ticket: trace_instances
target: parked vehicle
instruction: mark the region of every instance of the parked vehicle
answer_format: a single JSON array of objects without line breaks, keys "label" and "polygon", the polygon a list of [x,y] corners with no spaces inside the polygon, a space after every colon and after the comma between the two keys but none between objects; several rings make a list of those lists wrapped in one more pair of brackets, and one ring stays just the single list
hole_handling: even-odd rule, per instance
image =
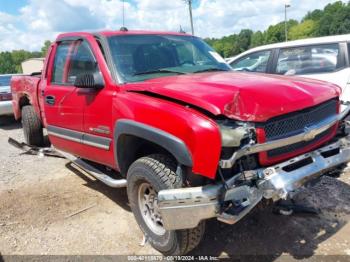
[{"label": "parked vehicle", "polygon": [[[350,106],[340,113],[340,88],[333,84],[319,81],[268,75],[257,75],[233,72],[221,57],[201,39],[186,34],[136,31],[109,31],[97,33],[74,33],[60,34],[49,50],[41,76],[26,76],[16,77],[11,81],[15,117],[22,120],[26,142],[32,145],[41,145],[43,141],[43,127],[47,129],[51,144],[69,159],[106,184],[112,187],[127,186],[128,199],[136,220],[147,239],[154,248],[166,255],[185,254],[198,245],[204,233],[206,219],[215,217],[221,221],[230,224],[236,223],[264,199],[278,200],[287,196],[308,181],[318,177],[327,170],[350,160],[350,145],[343,119],[349,114]],[[102,172],[101,165],[113,170],[120,179]]]},{"label": "parked vehicle", "polygon": [[286,42],[256,47],[245,52],[228,60],[228,62],[235,71],[240,71],[277,74],[282,75],[295,75],[322,80],[336,84],[342,88],[343,92],[342,99],[350,102],[350,69],[349,58],[350,52],[349,48],[350,44],[350,34],[344,35],[321,37]]},{"label": "parked vehicle", "polygon": [[12,75],[10,74],[6,74],[4,75],[0,75],[0,116],[13,114],[12,103],[12,97],[10,84]]}]

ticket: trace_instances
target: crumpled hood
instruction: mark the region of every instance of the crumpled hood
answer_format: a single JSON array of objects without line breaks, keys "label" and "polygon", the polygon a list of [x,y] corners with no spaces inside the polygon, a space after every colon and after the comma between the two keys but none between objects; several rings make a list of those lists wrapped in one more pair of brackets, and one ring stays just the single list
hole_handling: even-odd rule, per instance
[{"label": "crumpled hood", "polygon": [[263,122],[272,117],[299,110],[316,105],[335,97],[339,96],[340,88],[333,84],[320,81],[296,77],[289,77],[273,75],[230,72],[217,72],[213,73],[204,73],[165,77],[148,80],[141,83],[126,84],[126,90],[142,91],[146,91],[181,101],[208,111],[215,115],[224,115],[230,118],[245,121]]}]

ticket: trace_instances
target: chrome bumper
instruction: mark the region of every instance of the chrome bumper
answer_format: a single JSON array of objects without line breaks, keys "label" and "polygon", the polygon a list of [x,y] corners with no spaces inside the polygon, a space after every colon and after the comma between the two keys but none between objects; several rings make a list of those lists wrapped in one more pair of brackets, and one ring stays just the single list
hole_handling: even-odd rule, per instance
[{"label": "chrome bumper", "polygon": [[0,104],[0,116],[3,115],[9,115],[13,114],[12,101],[1,101]]},{"label": "chrome bumper", "polygon": [[[347,136],[332,144],[323,147],[319,149],[270,167],[251,171],[256,174],[257,180],[256,187],[242,186],[236,187],[232,186],[226,190],[222,184],[190,188],[173,189],[160,191],[158,195],[158,203],[164,226],[168,230],[191,228],[197,226],[200,221],[209,218],[216,217],[221,221],[231,224],[234,224],[247,214],[262,198],[273,199],[275,200],[287,197],[288,193],[294,191],[302,186],[308,181],[321,175],[328,170],[335,167],[340,164],[350,161],[350,137]],[[229,208],[229,203],[240,206],[239,212],[228,212]],[[228,180],[226,184],[233,185],[232,181]]]},{"label": "chrome bumper", "polygon": [[350,161],[350,137],[348,136],[343,138],[332,144],[323,147],[319,149],[303,155],[294,158],[279,164],[258,171],[259,175],[262,179],[258,183],[258,187],[263,193],[263,197],[269,199],[271,198],[276,200],[287,197],[288,193],[294,191],[299,188],[308,181],[323,174],[325,172],[339,165]]}]

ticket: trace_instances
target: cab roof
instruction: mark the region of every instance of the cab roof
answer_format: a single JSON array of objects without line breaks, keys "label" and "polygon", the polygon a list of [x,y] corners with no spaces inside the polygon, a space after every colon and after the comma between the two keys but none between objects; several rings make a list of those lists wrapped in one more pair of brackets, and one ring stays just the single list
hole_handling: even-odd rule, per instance
[{"label": "cab roof", "polygon": [[167,35],[188,36],[192,36],[192,35],[184,33],[174,32],[154,31],[134,30],[127,31],[117,30],[114,31],[110,30],[105,30],[107,31],[91,32],[77,32],[63,33],[58,35],[56,40],[59,40],[63,38],[72,37],[82,37],[100,35],[107,37],[121,35]]}]

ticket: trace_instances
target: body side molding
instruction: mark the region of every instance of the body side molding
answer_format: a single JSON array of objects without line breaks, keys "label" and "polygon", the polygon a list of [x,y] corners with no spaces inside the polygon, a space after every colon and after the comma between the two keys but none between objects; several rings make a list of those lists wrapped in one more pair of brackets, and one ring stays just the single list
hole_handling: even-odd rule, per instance
[{"label": "body side molding", "polygon": [[86,145],[92,146],[101,149],[108,150],[110,149],[111,139],[106,137],[98,136],[77,131],[59,127],[50,125],[48,125],[47,128],[48,134],[54,136],[61,138],[79,143]]}]

